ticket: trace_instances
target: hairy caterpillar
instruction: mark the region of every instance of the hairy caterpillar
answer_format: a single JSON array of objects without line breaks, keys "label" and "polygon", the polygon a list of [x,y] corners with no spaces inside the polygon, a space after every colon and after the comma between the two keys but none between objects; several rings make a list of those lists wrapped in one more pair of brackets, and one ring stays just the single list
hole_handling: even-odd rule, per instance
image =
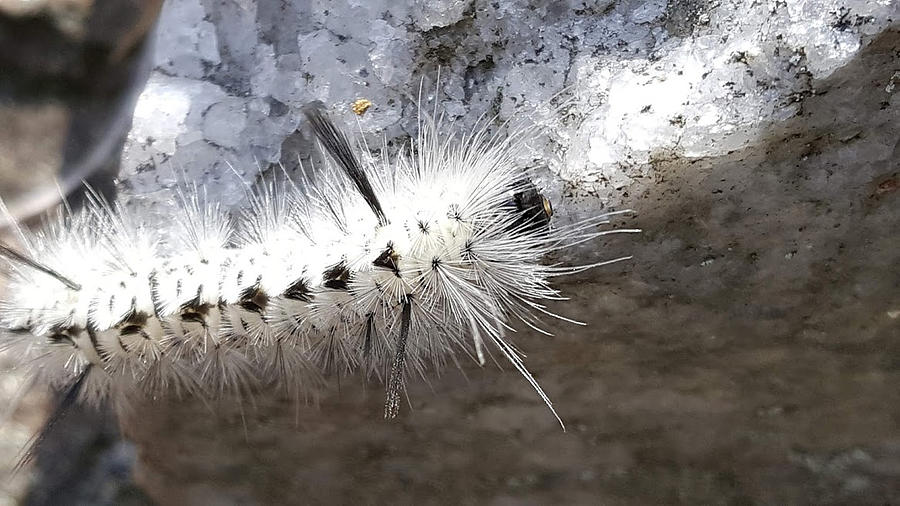
[{"label": "hairy caterpillar", "polygon": [[9,279],[0,308],[3,348],[15,350],[35,375],[54,386],[68,389],[67,399],[124,402],[138,394],[150,397],[185,393],[211,399],[242,394],[260,386],[277,385],[297,394],[330,372],[348,373],[360,370],[386,381],[385,418],[397,416],[407,374],[441,366],[461,351],[484,363],[488,345],[500,352],[528,380],[556,417],[549,398],[525,368],[520,354],[505,335],[519,323],[539,330],[541,314],[566,319],[548,311],[541,301],[561,298],[548,280],[631,257],[572,267],[542,264],[546,254],[610,233],[637,231],[633,229],[598,230],[615,212],[570,225],[550,228],[551,207],[512,156],[528,141],[529,128],[516,130],[504,137],[489,136],[486,126],[461,137],[440,133],[440,121],[421,119],[415,146],[392,158],[384,151],[379,162],[362,162],[345,135],[315,103],[303,111],[330,160],[313,178],[264,185],[253,194],[249,208],[235,220],[196,190],[183,195],[172,235],[163,237],[122,208],[96,199],[82,211],[62,210],[38,232],[18,231],[25,253],[4,249]]}]

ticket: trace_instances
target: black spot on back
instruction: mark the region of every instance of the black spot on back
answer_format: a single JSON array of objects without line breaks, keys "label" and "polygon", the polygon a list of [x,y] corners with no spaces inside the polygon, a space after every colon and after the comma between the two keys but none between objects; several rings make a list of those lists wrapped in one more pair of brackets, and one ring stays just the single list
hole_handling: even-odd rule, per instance
[{"label": "black spot on back", "polygon": [[209,304],[199,304],[195,305],[183,304],[181,310],[180,319],[184,322],[188,322],[197,323],[206,326],[206,318],[211,307]]},{"label": "black spot on back", "polygon": [[131,312],[123,321],[122,323],[126,324],[144,326],[149,319],[151,315],[141,312]]},{"label": "black spot on back", "polygon": [[269,299],[268,295],[257,286],[259,285],[255,285],[247,289],[242,292],[239,304],[243,309],[261,314],[263,313],[265,308],[268,303]]},{"label": "black spot on back", "polygon": [[144,328],[140,325],[127,325],[123,327],[119,330],[120,336],[123,336],[139,334]]},{"label": "black spot on back", "polygon": [[[118,329],[119,337],[134,335],[139,335],[145,339],[150,339],[150,337],[145,330],[145,326],[150,316],[143,313],[132,312],[129,316],[120,323]],[[130,352],[131,350],[127,349],[124,344],[121,346]],[[120,338],[120,344],[122,343]],[[95,344],[95,350],[97,347]]]},{"label": "black spot on back", "polygon": [[311,291],[305,279],[304,278],[300,278],[288,287],[282,295],[284,297],[289,299],[302,301],[305,302],[310,302],[312,299]]},{"label": "black spot on back", "polygon": [[399,265],[400,255],[395,252],[392,244],[388,243],[387,247],[373,262],[373,266],[390,269],[393,272],[399,277],[400,276]]},{"label": "black spot on back", "polygon": [[54,332],[46,338],[53,343],[60,344],[66,343],[75,346],[75,343],[72,337],[66,332]]},{"label": "black spot on back", "polygon": [[343,261],[330,268],[323,273],[324,282],[323,285],[328,288],[339,290],[347,290],[350,277],[350,273],[346,266],[346,262]]}]

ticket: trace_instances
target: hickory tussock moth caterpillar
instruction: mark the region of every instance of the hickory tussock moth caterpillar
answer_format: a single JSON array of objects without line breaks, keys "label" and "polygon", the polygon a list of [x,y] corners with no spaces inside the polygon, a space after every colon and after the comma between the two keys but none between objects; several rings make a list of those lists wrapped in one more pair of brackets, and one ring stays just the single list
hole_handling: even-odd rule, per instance
[{"label": "hickory tussock moth caterpillar", "polygon": [[486,125],[462,136],[440,132],[440,121],[421,117],[415,146],[391,158],[383,149],[379,164],[363,159],[318,104],[305,109],[306,118],[330,159],[313,179],[263,185],[241,216],[234,219],[195,191],[182,195],[173,234],[163,237],[120,206],[95,199],[79,212],[60,211],[38,232],[18,231],[25,253],[4,249],[9,280],[0,308],[3,348],[14,349],[37,377],[88,402],[123,401],[137,394],[153,397],[184,392],[203,397],[230,396],[270,383],[302,390],[324,372],[361,370],[381,376],[386,383],[385,418],[398,415],[407,374],[443,364],[461,350],[484,364],[486,350],[496,349],[522,374],[558,418],[550,400],[526,368],[506,333],[519,323],[539,330],[541,314],[566,319],[550,312],[542,301],[561,298],[549,280],[630,257],[573,267],[543,264],[542,259],[549,253],[610,233],[637,231],[633,229],[600,230],[614,212],[569,225],[550,227],[551,207],[513,156],[529,139],[532,129],[522,128],[502,137],[490,136]]}]

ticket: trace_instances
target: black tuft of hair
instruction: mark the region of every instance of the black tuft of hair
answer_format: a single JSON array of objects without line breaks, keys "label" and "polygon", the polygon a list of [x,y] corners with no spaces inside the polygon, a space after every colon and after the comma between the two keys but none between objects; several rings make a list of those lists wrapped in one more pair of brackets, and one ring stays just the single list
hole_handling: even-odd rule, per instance
[{"label": "black tuft of hair", "polygon": [[346,136],[331,120],[325,111],[323,102],[313,101],[302,109],[316,136],[328,153],[351,180],[374,213],[381,225],[386,225],[388,221],[372,186],[359,161],[356,157]]}]

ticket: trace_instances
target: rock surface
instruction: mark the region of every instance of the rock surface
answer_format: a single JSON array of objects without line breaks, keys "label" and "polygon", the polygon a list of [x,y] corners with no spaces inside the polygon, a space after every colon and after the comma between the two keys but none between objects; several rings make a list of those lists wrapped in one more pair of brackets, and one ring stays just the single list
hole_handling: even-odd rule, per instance
[{"label": "rock surface", "polygon": [[[900,6],[892,0],[650,0],[611,2],[356,1],[292,0],[280,2],[170,0],[161,11],[154,72],[139,100],[123,158],[121,189],[128,203],[165,216],[173,187],[187,180],[236,208],[243,203],[241,176],[250,182],[280,164],[292,168],[312,147],[300,127],[302,104],[321,99],[378,145],[383,135],[396,147],[413,134],[421,81],[424,101],[469,129],[480,116],[536,122],[546,127],[522,162],[547,167],[542,179],[563,223],[604,209],[630,207],[638,213],[624,222],[645,229],[644,235],[587,245],[575,255],[583,262],[633,253],[636,260],[569,280],[564,290],[574,298],[556,309],[587,321],[587,328],[554,324],[554,340],[522,333],[516,340],[570,428],[563,434],[525,382],[513,372],[463,365],[469,380],[454,371],[410,389],[412,408],[397,424],[380,421],[381,388],[345,378],[311,408],[261,396],[253,405],[204,407],[187,403],[146,407],[123,422],[139,449],[138,481],[161,503],[320,503],[607,504],[883,504],[900,502],[900,254],[896,232],[900,225]],[[375,105],[358,118],[349,109],[361,97]]]},{"label": "rock surface", "polygon": [[[169,0],[162,12],[157,43],[156,68],[140,101],[121,173],[132,195],[151,193],[182,180],[205,184],[235,206],[241,199],[241,183],[226,163],[250,180],[276,163],[291,165],[310,148],[297,140],[301,105],[321,99],[352,123],[351,104],[360,97],[375,104],[358,122],[369,140],[401,141],[413,134],[420,84],[424,103],[437,99],[439,112],[456,121],[460,129],[471,128],[482,114],[498,115],[496,123],[513,118],[538,122],[547,128],[522,158],[550,167],[544,184],[566,195],[562,209],[572,209],[571,196],[588,197],[582,208],[594,212],[598,205],[631,205],[620,193],[653,177],[655,160],[700,159],[764,144],[767,131],[792,118],[802,117],[804,101],[818,92],[819,82],[849,63],[875,37],[897,21],[900,8],[892,0],[866,1],[809,0],[786,2],[672,0],[544,2],[540,1],[338,2],[304,0],[281,2],[204,2],[200,0]],[[569,101],[560,108],[556,96]]]}]

